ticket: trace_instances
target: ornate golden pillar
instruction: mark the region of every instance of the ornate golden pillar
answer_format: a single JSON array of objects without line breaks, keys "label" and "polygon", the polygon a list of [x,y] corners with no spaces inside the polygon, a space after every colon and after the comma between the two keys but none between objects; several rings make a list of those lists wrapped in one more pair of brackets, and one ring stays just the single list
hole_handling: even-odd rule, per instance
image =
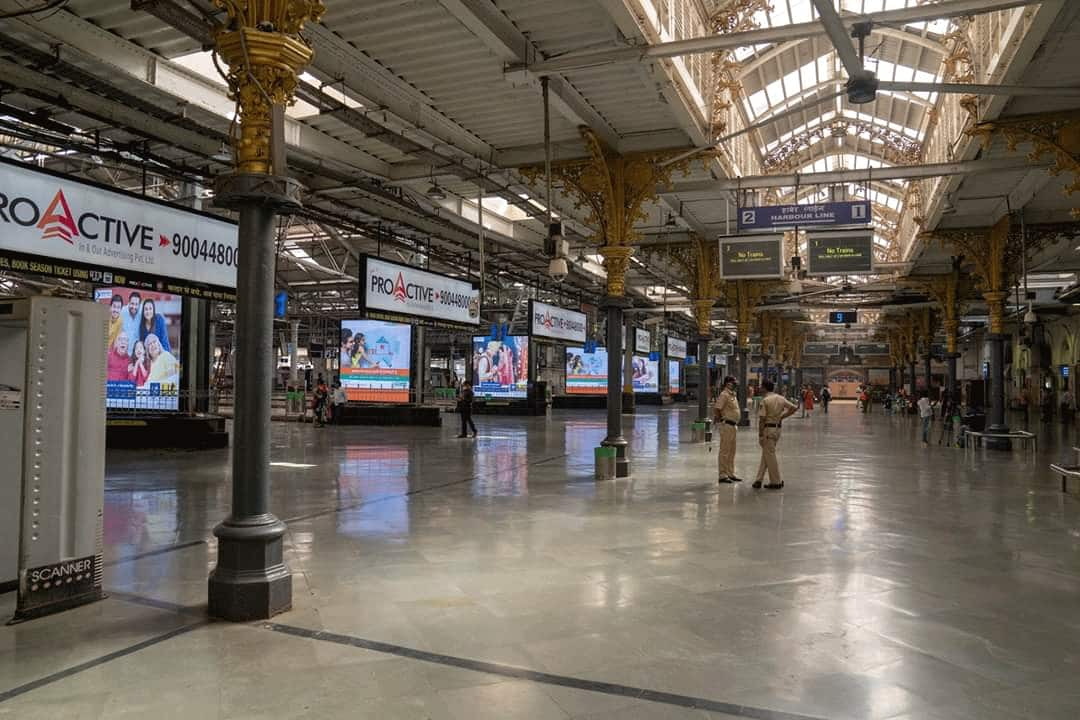
[{"label": "ornate golden pillar", "polygon": [[318,0],[214,0],[229,16],[216,38],[216,51],[226,61],[230,96],[237,101],[239,133],[232,136],[236,172],[217,179],[215,202],[239,213],[236,318],[236,378],[232,443],[232,514],[213,530],[218,540],[217,563],[208,580],[208,610],[210,615],[234,621],[263,620],[292,607],[291,575],[284,561],[282,540],[286,526],[270,512],[270,446],[272,363],[267,362],[273,351],[273,301],[275,289],[275,216],[300,208],[300,186],[286,174],[284,138],[273,133],[275,115],[283,124],[284,106],[292,101],[299,71],[311,60],[312,51],[298,34],[306,21],[317,21],[325,9]]},{"label": "ornate golden pillar", "polygon": [[[606,294],[600,304],[606,310],[608,363],[607,436],[601,445],[616,448],[616,476],[625,477],[630,474],[627,440],[623,437],[621,416],[624,409],[633,412],[634,399],[630,372],[623,372],[623,329],[624,311],[632,304],[626,296],[626,274],[634,251],[633,242],[639,237],[634,228],[636,222],[647,219],[643,204],[657,197],[657,188],[669,184],[674,172],[686,172],[696,156],[691,155],[672,162],[678,152],[622,155],[605,146],[593,130],[581,126],[580,131],[589,153],[588,159],[554,164],[551,176],[559,180],[578,208],[586,208],[590,211],[586,224],[596,229],[593,239],[598,245],[607,275]],[[534,181],[542,172],[542,168],[527,168],[521,171]],[[621,387],[618,379],[621,375],[624,379]]]}]

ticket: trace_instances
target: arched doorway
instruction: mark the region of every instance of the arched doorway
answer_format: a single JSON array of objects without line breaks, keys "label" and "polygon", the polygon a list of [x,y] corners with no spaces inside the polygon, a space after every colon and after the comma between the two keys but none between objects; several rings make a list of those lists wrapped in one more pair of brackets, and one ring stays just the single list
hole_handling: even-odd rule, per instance
[{"label": "arched doorway", "polygon": [[863,371],[855,368],[844,368],[829,371],[827,375],[827,382],[831,394],[834,399],[857,399],[859,385],[866,384],[866,378]]}]

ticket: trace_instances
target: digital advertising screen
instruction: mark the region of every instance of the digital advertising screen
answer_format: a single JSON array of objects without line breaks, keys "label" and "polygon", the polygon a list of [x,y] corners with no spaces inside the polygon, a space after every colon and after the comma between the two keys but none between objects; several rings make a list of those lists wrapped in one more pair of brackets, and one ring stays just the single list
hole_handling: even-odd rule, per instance
[{"label": "digital advertising screen", "polygon": [[408,403],[411,384],[411,335],[412,329],[411,325],[374,320],[342,320],[341,325],[339,356],[340,381],[349,401],[361,401],[403,403]]},{"label": "digital advertising screen", "polygon": [[529,341],[528,336],[510,336],[497,341],[486,337],[473,337],[473,389],[477,398],[526,398],[528,385]]},{"label": "digital advertising screen", "polygon": [[108,287],[95,289],[95,302],[110,307],[110,317],[108,330],[106,408],[178,411],[181,360],[182,306],[181,296],[124,287]]},{"label": "digital advertising screen", "polygon": [[632,376],[633,392],[646,394],[659,393],[659,361],[650,359],[644,356],[634,355],[632,359]]},{"label": "digital advertising screen", "polygon": [[571,347],[566,349],[566,381],[565,385],[566,393],[570,395],[605,395],[607,391],[607,373],[608,355],[606,349],[598,348],[592,353],[585,353],[583,347]]},{"label": "digital advertising screen", "polygon": [[681,392],[680,377],[680,363],[676,360],[668,360],[668,367],[669,391],[672,395]]}]

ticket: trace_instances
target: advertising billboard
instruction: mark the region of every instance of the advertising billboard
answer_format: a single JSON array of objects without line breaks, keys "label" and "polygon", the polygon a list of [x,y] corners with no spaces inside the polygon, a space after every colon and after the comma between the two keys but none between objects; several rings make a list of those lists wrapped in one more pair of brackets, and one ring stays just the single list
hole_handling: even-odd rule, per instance
[{"label": "advertising billboard", "polygon": [[529,338],[524,336],[511,336],[498,340],[482,337],[473,337],[473,380],[474,392],[477,398],[527,398]]},{"label": "advertising billboard", "polygon": [[0,161],[0,270],[37,274],[102,284],[219,300],[235,301],[237,258],[237,225],[217,217],[7,161]]},{"label": "advertising billboard", "polygon": [[369,256],[362,256],[360,308],[370,316],[387,315],[387,320],[398,316],[409,316],[422,318],[434,324],[468,325],[475,326],[480,322],[480,291],[469,282]]},{"label": "advertising billboard", "polygon": [[608,354],[605,348],[598,348],[592,353],[585,353],[583,347],[567,347],[566,352],[566,380],[565,385],[566,393],[572,395],[604,395],[607,391],[607,374]]},{"label": "advertising billboard", "polygon": [[122,287],[96,288],[94,295],[95,302],[110,307],[107,347],[106,408],[169,411],[178,411],[181,361],[182,301],[180,296]]},{"label": "advertising billboard", "polygon": [[669,336],[667,339],[667,354],[669,358],[685,359],[687,352],[687,345],[685,340]]},{"label": "advertising billboard", "polygon": [[566,309],[534,300],[530,300],[529,313],[531,320],[530,335],[580,344],[586,342],[587,318],[584,313]]},{"label": "advertising billboard", "polygon": [[349,401],[409,403],[411,383],[411,325],[375,320],[342,320],[340,330],[339,365],[340,380]]},{"label": "advertising billboard", "polygon": [[632,375],[633,393],[659,393],[659,361],[650,359],[644,356],[634,355],[632,359]]},{"label": "advertising billboard", "polygon": [[672,394],[678,394],[681,390],[680,379],[680,363],[676,360],[668,360],[668,382],[669,392]]}]

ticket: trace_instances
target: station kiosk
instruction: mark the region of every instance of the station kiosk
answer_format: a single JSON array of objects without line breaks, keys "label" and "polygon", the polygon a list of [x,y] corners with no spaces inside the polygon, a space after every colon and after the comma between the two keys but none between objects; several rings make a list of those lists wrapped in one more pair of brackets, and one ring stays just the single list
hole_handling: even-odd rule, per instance
[{"label": "station kiosk", "polygon": [[0,302],[0,438],[0,467],[5,468],[0,483],[0,589],[18,589],[15,621],[25,620],[102,598],[102,521],[104,496],[106,352],[109,308],[86,301],[41,296]]}]

